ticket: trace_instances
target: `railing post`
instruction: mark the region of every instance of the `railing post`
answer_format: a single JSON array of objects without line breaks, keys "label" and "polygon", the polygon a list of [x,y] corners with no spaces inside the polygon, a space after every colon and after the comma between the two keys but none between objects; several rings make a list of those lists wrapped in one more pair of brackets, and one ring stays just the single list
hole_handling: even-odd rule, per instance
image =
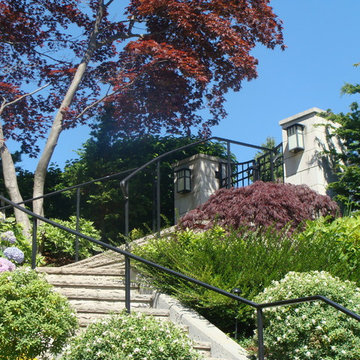
[{"label": "railing post", "polygon": [[261,308],[257,308],[257,321],[258,341],[258,360],[264,360],[264,347],[263,328],[263,312]]},{"label": "railing post", "polygon": [[130,273],[130,260],[129,256],[125,256],[125,307],[127,312],[130,313],[131,303],[131,301],[130,296],[131,298],[130,289],[131,284]]},{"label": "railing post", "polygon": [[270,164],[271,178],[272,183],[275,179],[274,168],[274,155],[272,150],[270,153]]},{"label": "railing post", "polygon": [[[79,232],[80,224],[80,187],[77,188],[76,205],[76,231]],[[76,235],[75,244],[75,261],[76,263],[79,259],[79,239],[78,235]]]},{"label": "railing post", "polygon": [[230,145],[230,141],[227,141],[227,184],[226,188],[228,189],[231,188],[231,160]]},{"label": "railing post", "polygon": [[35,269],[36,267],[36,263],[37,245],[37,220],[34,216],[33,218],[33,223],[32,242],[32,256],[31,265],[32,269]]},{"label": "railing post", "polygon": [[156,188],[156,207],[157,225],[157,232],[159,236],[160,234],[161,225],[160,222],[161,222],[160,213],[161,209],[160,204],[160,161],[157,161],[157,165]]},{"label": "railing post", "polygon": [[129,234],[129,189],[128,182],[126,182],[125,185],[125,197],[124,214],[125,218],[124,229],[124,234],[126,238]]}]

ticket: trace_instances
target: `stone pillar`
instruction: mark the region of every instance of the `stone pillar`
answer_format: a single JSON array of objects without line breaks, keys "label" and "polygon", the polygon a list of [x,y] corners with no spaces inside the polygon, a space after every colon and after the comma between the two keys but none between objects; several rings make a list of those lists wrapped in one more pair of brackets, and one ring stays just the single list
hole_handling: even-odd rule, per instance
[{"label": "stone pillar", "polygon": [[[198,154],[175,163],[173,167],[175,175],[174,178],[174,195],[175,217],[175,223],[177,223],[178,218],[184,215],[189,211],[206,202],[211,195],[220,188],[220,183],[218,179],[219,163],[225,161],[216,157],[202,154]],[[191,188],[189,192],[179,193],[176,186],[177,178],[177,171],[183,169],[191,169]]]},{"label": "stone pillar", "polygon": [[[328,194],[327,185],[335,179],[332,170],[331,158],[322,154],[323,150],[333,146],[340,150],[340,145],[337,141],[329,143],[326,138],[326,130],[324,126],[316,126],[320,124],[324,124],[328,121],[318,115],[325,111],[315,107],[282,120],[278,123],[282,128],[283,151],[284,161],[284,182],[298,185],[305,184],[322,195]],[[303,149],[299,148],[294,150],[291,150],[292,142],[288,140],[288,129],[298,123],[303,129]]]}]

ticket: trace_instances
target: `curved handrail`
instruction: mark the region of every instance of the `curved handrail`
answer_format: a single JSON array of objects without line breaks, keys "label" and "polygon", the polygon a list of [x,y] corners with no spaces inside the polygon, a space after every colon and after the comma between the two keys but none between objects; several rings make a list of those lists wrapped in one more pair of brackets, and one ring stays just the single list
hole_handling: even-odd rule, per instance
[{"label": "curved handrail", "polygon": [[274,150],[269,148],[246,143],[219,137],[211,137],[207,138],[183,146],[169,151],[160,155],[153,159],[152,159],[143,165],[139,167],[121,181],[120,184],[125,199],[128,198],[128,195],[126,187],[126,183],[133,177],[138,173],[150,165],[161,160],[162,159],[172,154],[186,149],[195,146],[212,140],[216,140],[243,146],[250,147],[260,150],[270,151]]},{"label": "curved handrail", "polygon": [[[257,303],[206,283],[181,273],[165,267],[139,256],[135,255],[130,252],[100,241],[57,223],[42,216],[36,214],[29,210],[24,208],[4,197],[0,195],[1,200],[33,217],[33,218],[42,221],[101,246],[125,256],[125,301],[127,311],[130,311],[130,258],[185,280],[206,288],[210,290],[257,309],[258,339],[258,360],[264,360],[263,324],[263,315],[262,310],[266,308],[288,305],[305,302],[315,301],[320,300],[360,322],[360,315],[357,314],[324,296],[318,295],[311,296],[293,299],[284,300],[268,303]],[[33,233],[33,245],[36,249],[36,229]],[[35,261],[33,261],[33,268],[35,268]],[[37,223],[34,220],[34,225]]]},{"label": "curved handrail", "polygon": [[[108,175],[95,179],[86,182],[71,186],[58,190],[39,196],[22,201],[17,203],[19,205],[24,204],[37,200],[53,196],[60,193],[71,190],[79,188],[96,182],[109,180],[132,171],[136,170],[136,168],[132,168],[127,170],[126,170],[116,173]],[[8,206],[4,206],[0,207],[0,211],[2,211],[12,207],[11,205],[6,205]]]}]

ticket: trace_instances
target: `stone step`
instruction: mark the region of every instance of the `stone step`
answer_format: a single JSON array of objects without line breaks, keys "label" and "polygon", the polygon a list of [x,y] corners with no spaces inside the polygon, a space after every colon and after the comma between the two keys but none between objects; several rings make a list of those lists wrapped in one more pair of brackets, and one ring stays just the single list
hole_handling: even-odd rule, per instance
[{"label": "stone step", "polygon": [[77,275],[87,275],[110,276],[123,276],[125,273],[124,267],[120,266],[118,267],[111,266],[110,268],[80,268],[72,267],[68,268],[64,267],[39,267],[35,270],[40,273],[52,274]]},{"label": "stone step", "polygon": [[[78,312],[101,313],[109,313],[123,310],[125,307],[125,298],[117,300],[107,300],[101,299],[102,300],[90,298],[86,299],[74,298],[69,298],[70,305]],[[146,308],[150,308],[152,303],[152,298],[139,295],[137,296],[139,297],[133,296],[131,300],[131,309]]]},{"label": "stone step", "polygon": [[[124,278],[119,276],[108,276],[90,275],[86,275],[78,274],[80,275],[52,274],[47,274],[45,277],[47,281],[51,284],[56,287],[77,287],[81,288],[85,287],[90,288],[100,288],[102,289],[107,288],[120,289],[124,288]],[[135,283],[131,284],[133,288],[137,287]]]},{"label": "stone step", "polygon": [[200,342],[198,341],[194,343],[193,347],[194,349],[205,357],[208,358],[211,356],[211,346],[209,343],[205,342]]},{"label": "stone step", "polygon": [[[125,296],[125,287],[120,288],[113,289],[115,288],[105,288],[95,287],[91,288],[87,287],[80,287],[76,286],[62,287],[56,286],[55,290],[70,299],[78,298],[85,299],[93,299],[109,301],[122,301]],[[131,298],[132,300],[136,299],[135,295],[138,294],[138,287],[132,287],[130,290]]]},{"label": "stone step", "polygon": [[[91,322],[102,320],[100,319],[105,319],[111,316],[111,314],[107,313],[96,313],[78,312],[77,315],[77,319],[78,317],[80,327],[84,327],[88,326]],[[169,311],[163,310],[160,311],[155,309],[149,308],[139,308],[135,310],[137,311],[135,312],[140,312],[145,314],[146,315],[153,316],[160,320],[169,320]],[[114,312],[115,313],[122,311],[120,308],[118,311]]]},{"label": "stone step", "polygon": [[124,256],[120,254],[110,251],[106,251],[93,257],[63,266],[63,268],[98,268],[104,266],[118,264],[123,264],[124,262]]}]

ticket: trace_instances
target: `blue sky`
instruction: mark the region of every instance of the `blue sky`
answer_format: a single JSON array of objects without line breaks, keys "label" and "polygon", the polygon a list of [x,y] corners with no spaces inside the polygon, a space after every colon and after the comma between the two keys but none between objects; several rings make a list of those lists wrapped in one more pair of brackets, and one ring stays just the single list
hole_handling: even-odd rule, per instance
[{"label": "blue sky", "polygon": [[[263,144],[268,136],[273,136],[278,144],[281,140],[281,133],[278,121],[315,106],[325,110],[330,108],[335,112],[347,112],[350,103],[357,100],[355,97],[341,96],[340,89],[345,82],[358,83],[360,69],[352,66],[360,61],[359,35],[360,31],[360,0],[272,0],[271,4],[275,12],[283,21],[286,50],[270,50],[259,46],[253,53],[259,59],[258,78],[250,82],[244,82],[241,92],[227,94],[227,105],[228,117],[219,125],[213,128],[213,135],[258,145]],[[63,168],[65,161],[77,157],[75,152],[88,139],[88,130],[85,126],[62,133],[52,161]],[[249,160],[255,151],[237,147],[232,149],[240,161]],[[22,164],[24,168],[33,171],[36,165],[36,161],[24,157]]]}]

